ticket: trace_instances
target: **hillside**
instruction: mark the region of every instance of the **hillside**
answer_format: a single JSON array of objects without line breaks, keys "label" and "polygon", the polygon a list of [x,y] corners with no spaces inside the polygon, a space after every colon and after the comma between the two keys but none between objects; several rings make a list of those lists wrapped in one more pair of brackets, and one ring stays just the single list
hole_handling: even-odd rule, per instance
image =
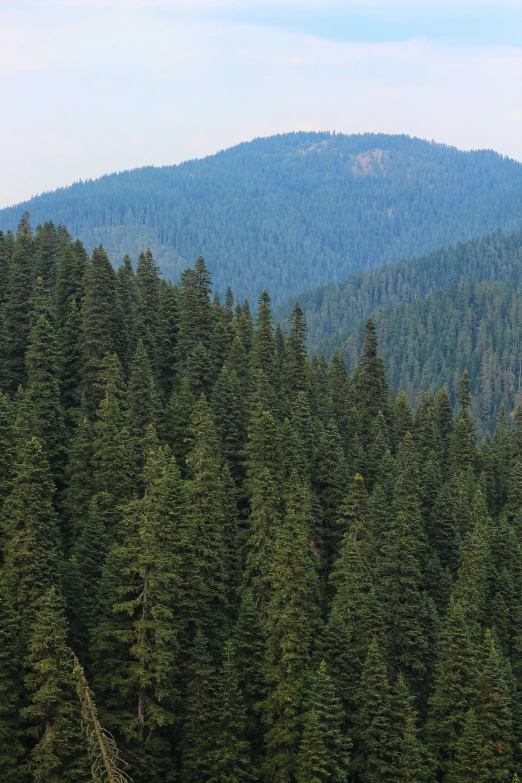
[{"label": "hillside", "polygon": [[160,168],[148,167],[78,183],[0,211],[0,230],[15,229],[24,208],[29,210],[34,225],[50,220],[67,226],[70,232],[83,240],[89,250],[102,242],[115,264],[128,252],[135,261],[140,249],[150,246],[165,275],[177,280],[183,268],[201,253],[205,257],[217,289],[223,293],[229,283],[237,295],[255,298],[266,285],[275,302],[321,284],[344,279],[351,273],[431,251],[435,248],[501,228],[507,231],[522,227],[522,165],[490,151],[464,152],[446,146],[403,136],[365,134],[353,136],[300,132],[251,141],[203,159]]},{"label": "hillside", "polygon": [[[498,232],[484,238],[437,251],[412,262],[403,261],[380,269],[354,275],[343,284],[332,284],[301,296],[300,301],[309,325],[309,347],[330,357],[336,347],[341,347],[351,370],[356,365],[360,349],[360,334],[366,319],[371,316],[376,324],[390,385],[396,390],[405,389],[412,403],[417,405],[421,393],[446,386],[454,404],[459,379],[465,369],[470,373],[474,413],[479,432],[491,427],[502,403],[512,412],[520,399],[522,356],[522,231],[506,236]],[[275,315],[283,321],[290,306],[281,306]]]}]

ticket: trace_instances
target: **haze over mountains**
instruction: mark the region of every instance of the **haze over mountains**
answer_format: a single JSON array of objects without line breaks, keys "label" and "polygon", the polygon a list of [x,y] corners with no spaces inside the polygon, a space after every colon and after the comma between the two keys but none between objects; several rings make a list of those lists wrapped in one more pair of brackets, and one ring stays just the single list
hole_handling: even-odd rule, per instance
[{"label": "haze over mountains", "polygon": [[253,140],[201,160],[159,168],[147,167],[76,184],[0,211],[0,230],[15,229],[24,208],[29,210],[33,224],[50,220],[80,237],[90,250],[101,242],[116,265],[127,252],[135,261],[140,250],[150,246],[165,275],[177,280],[182,270],[200,254],[205,257],[217,289],[223,293],[229,283],[237,296],[255,298],[265,286],[275,302],[321,284],[343,280],[351,273],[428,252],[435,248],[499,229],[508,231],[522,227],[522,165],[491,151],[467,152],[405,136],[374,134],[352,135],[300,132]]}]

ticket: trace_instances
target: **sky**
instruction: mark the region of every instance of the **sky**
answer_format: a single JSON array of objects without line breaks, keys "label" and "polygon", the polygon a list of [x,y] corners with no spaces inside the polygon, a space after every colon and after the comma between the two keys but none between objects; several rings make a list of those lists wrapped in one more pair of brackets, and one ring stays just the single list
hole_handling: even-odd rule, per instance
[{"label": "sky", "polygon": [[0,0],[0,208],[73,182],[143,165],[168,165],[203,156],[252,138],[295,130],[328,130],[347,133],[366,132],[405,133],[454,145],[462,149],[489,148],[522,161],[522,0],[438,0],[245,0]]}]

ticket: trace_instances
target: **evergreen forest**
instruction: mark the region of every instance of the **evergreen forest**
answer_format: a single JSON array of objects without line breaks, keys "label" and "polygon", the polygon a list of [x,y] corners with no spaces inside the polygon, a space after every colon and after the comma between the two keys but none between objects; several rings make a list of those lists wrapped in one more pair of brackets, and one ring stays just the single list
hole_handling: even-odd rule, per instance
[{"label": "evergreen forest", "polygon": [[[371,318],[377,325],[388,383],[393,390],[405,390],[412,405],[417,408],[422,393],[447,387],[452,407],[456,406],[460,376],[467,368],[474,393],[472,405],[476,430],[482,436],[493,429],[502,405],[512,415],[521,400],[522,364],[521,316],[522,294],[522,233],[516,232],[507,235],[498,231],[483,238],[434,251],[425,257],[402,261],[351,276],[343,283],[333,283],[300,295],[299,300],[309,327],[308,342],[310,349],[331,358],[336,348],[342,351],[350,373],[358,362],[361,332],[367,319]],[[275,317],[284,324],[293,306],[287,301],[276,308]]]},{"label": "evergreen forest", "polygon": [[404,257],[421,256],[437,248],[500,229],[507,232],[522,228],[522,164],[489,150],[463,152],[451,147],[401,135],[371,134],[352,135],[298,132],[257,139],[200,160],[159,168],[147,167],[110,175],[40,195],[21,205],[0,210],[0,231],[15,230],[22,210],[29,210],[36,224],[49,221],[67,226],[73,236],[82,239],[89,253],[102,242],[110,257],[118,260],[128,253],[136,259],[141,248],[150,247],[166,279],[179,280],[183,269],[202,253],[222,298],[229,284],[241,299],[247,295],[253,303],[265,285],[276,303],[319,285],[342,280],[361,269],[371,269]]},{"label": "evergreen forest", "polygon": [[[262,288],[254,307],[227,289],[223,299],[213,293],[210,273],[202,257],[182,272],[179,285],[163,279],[151,250],[141,252],[135,269],[128,255],[116,270],[101,244],[88,254],[83,244],[49,222],[33,230],[25,212],[15,233],[0,234],[0,780],[4,783],[339,783],[516,783],[522,766],[522,406],[510,417],[501,409],[490,435],[477,439],[470,371],[465,366],[457,382],[456,412],[446,387],[424,392],[413,409],[405,392],[391,391],[374,321],[366,318],[356,364],[348,369],[342,352],[308,354],[305,312],[296,302],[283,329],[274,323],[269,292]],[[508,308],[508,291],[478,283],[436,296],[441,321],[451,300]],[[383,340],[386,351],[396,328],[391,320]]]}]

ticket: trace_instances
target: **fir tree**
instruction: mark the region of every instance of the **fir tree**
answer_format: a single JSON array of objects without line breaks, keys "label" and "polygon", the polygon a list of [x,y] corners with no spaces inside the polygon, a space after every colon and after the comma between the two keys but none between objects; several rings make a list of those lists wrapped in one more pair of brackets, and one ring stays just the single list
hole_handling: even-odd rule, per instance
[{"label": "fir tree", "polygon": [[26,361],[28,376],[28,393],[31,404],[34,421],[33,431],[41,440],[52,468],[59,477],[62,468],[63,446],[65,435],[63,410],[61,406],[58,373],[58,359],[55,335],[50,323],[44,315],[40,315],[31,329]]},{"label": "fir tree", "polygon": [[135,350],[137,329],[136,318],[136,282],[131,260],[129,256],[125,255],[122,262],[117,271],[116,287],[117,299],[122,317],[122,342],[120,352],[120,358],[125,373],[128,373]]},{"label": "fir tree", "polygon": [[386,666],[381,653],[378,641],[374,639],[370,644],[362,672],[358,695],[357,737],[358,743],[358,753],[355,761],[361,780],[365,783],[384,783],[390,780],[393,767],[394,733],[390,688],[387,677]]},{"label": "fir tree", "polygon": [[23,672],[20,647],[17,642],[17,623],[16,619],[2,585],[0,583],[0,777],[6,783],[18,783],[22,779],[20,764],[24,751],[21,741],[20,709],[21,693],[21,681]]},{"label": "fir tree", "polygon": [[136,303],[136,325],[137,331],[143,341],[147,355],[150,357],[152,366],[156,367],[158,347],[158,335],[160,300],[160,273],[149,248],[144,252],[140,253],[137,264],[135,281]]},{"label": "fir tree", "polygon": [[286,344],[283,365],[283,393],[291,400],[298,392],[308,390],[308,371],[305,345],[307,328],[303,312],[297,301],[289,318],[290,329]]},{"label": "fir tree", "polygon": [[309,667],[312,641],[318,622],[317,591],[317,578],[309,546],[311,519],[310,501],[306,488],[299,483],[298,476],[293,474],[293,495],[289,500],[287,512],[275,543],[272,580],[273,591],[268,607],[267,626],[267,649],[266,678],[271,687],[263,708],[264,717],[268,727],[266,738],[267,755],[264,767],[268,779],[283,783],[293,779],[300,737],[300,715],[305,694],[307,671]]},{"label": "fir tree", "polygon": [[83,390],[89,412],[93,413],[101,402],[102,392],[98,384],[98,376],[101,363],[107,353],[112,354],[120,348],[120,337],[121,315],[116,299],[116,275],[107,255],[101,246],[93,251],[91,261],[86,270],[84,281],[84,295],[82,303],[82,341],[83,363]]},{"label": "fir tree", "polygon": [[34,619],[35,608],[39,600],[58,579],[58,529],[56,513],[53,507],[54,485],[52,481],[47,460],[40,444],[36,438],[32,438],[23,448],[13,483],[12,491],[4,505],[4,524],[5,538],[3,576],[7,598],[19,619],[22,632],[25,639]]},{"label": "fir tree", "polygon": [[223,666],[216,679],[215,704],[215,715],[213,728],[214,738],[214,746],[210,760],[211,770],[208,779],[209,783],[244,783],[254,780],[250,745],[246,736],[247,726],[247,715],[243,696],[239,686],[238,677],[234,664],[230,643],[226,648]]},{"label": "fir tree", "polygon": [[446,777],[449,783],[489,783],[491,779],[489,776],[486,764],[486,753],[481,732],[473,709],[470,709],[467,715],[462,734],[457,743],[455,757]]},{"label": "fir tree", "polygon": [[303,734],[296,765],[296,783],[316,783],[320,781],[335,781],[342,783],[347,780],[349,742],[342,729],[343,715],[341,703],[335,692],[333,684],[327,670],[326,663],[322,661],[318,671],[312,680],[303,719]]},{"label": "fir tree", "polygon": [[25,385],[26,378],[25,357],[29,343],[31,302],[35,278],[34,267],[34,249],[32,231],[29,221],[29,214],[25,211],[19,224],[10,267],[9,284],[3,320],[5,333],[4,338],[4,350],[5,354],[3,370],[2,387],[8,391],[15,391],[19,385]]},{"label": "fir tree", "polygon": [[199,783],[203,781],[210,781],[213,770],[216,730],[215,724],[216,710],[216,673],[211,661],[207,642],[199,630],[195,635],[188,672],[188,679],[183,737],[181,751],[181,767],[180,780],[184,783]]},{"label": "fir tree", "polygon": [[100,591],[104,607],[103,616],[95,631],[93,653],[96,663],[96,680],[99,690],[105,694],[104,713],[107,726],[117,733],[126,746],[126,755],[141,780],[150,780],[169,771],[170,730],[175,718],[173,710],[177,699],[175,684],[177,674],[180,624],[179,608],[180,596],[180,560],[177,551],[183,507],[182,491],[177,467],[166,452],[160,451],[158,455],[151,455],[146,472],[146,487],[144,497],[129,504],[125,509],[118,536],[107,561]]},{"label": "fir tree", "polygon": [[28,672],[25,681],[29,704],[21,710],[21,716],[28,725],[28,733],[33,739],[27,761],[28,770],[35,781],[48,783],[88,781],[90,776],[86,750],[81,733],[80,710],[74,689],[72,677],[72,655],[66,644],[66,624],[64,614],[63,602],[55,588],[51,587],[42,594],[38,602],[30,639],[27,663]]}]

